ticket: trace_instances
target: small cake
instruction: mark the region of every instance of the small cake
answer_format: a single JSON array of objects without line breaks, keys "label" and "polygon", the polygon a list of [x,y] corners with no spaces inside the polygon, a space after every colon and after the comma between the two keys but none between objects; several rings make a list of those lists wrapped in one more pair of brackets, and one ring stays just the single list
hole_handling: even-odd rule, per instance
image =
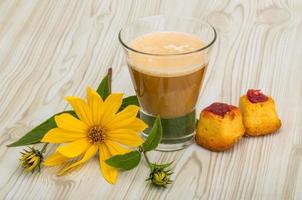
[{"label": "small cake", "polygon": [[223,151],[228,149],[232,147],[243,135],[245,130],[242,121],[242,117],[239,108],[234,106],[222,103],[214,103],[204,109],[200,114],[200,118],[199,120],[195,138],[197,143],[203,147],[212,151]]},{"label": "small cake", "polygon": [[249,89],[246,95],[240,97],[239,106],[243,116],[243,122],[246,129],[245,136],[257,136],[270,134],[276,132],[281,126],[281,122],[277,114],[274,101],[272,98],[267,96],[260,92],[260,90]]}]

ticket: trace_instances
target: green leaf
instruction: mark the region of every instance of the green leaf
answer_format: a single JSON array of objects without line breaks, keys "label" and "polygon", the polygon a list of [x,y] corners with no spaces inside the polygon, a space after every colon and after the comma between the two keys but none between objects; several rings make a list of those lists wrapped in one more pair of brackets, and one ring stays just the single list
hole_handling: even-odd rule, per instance
[{"label": "green leaf", "polygon": [[151,164],[152,169],[153,168],[162,169],[162,170],[169,167],[169,165],[170,167],[173,162],[172,160],[171,162],[162,164],[152,163]]},{"label": "green leaf", "polygon": [[40,141],[43,137],[50,129],[58,127],[57,126],[54,118],[57,114],[58,115],[65,113],[68,113],[76,117],[76,115],[74,111],[65,111],[58,113],[48,119],[33,129],[22,137],[17,141],[13,143],[8,145],[8,147],[24,146],[33,144],[37,143],[41,142]]},{"label": "green leaf", "polygon": [[129,170],[135,168],[139,163],[141,159],[141,155],[139,151],[131,151],[131,152],[121,155],[117,155],[110,158],[105,161],[107,164],[113,167],[122,169],[127,170]]},{"label": "green leaf", "polygon": [[107,75],[103,78],[100,84],[97,89],[97,92],[102,98],[104,100],[110,95],[111,91],[111,81],[112,69],[110,68],[109,67]]},{"label": "green leaf", "polygon": [[120,111],[127,107],[127,106],[131,105],[135,105],[139,106],[139,104],[137,96],[129,96],[125,98],[124,98],[122,102],[122,104],[120,108]]},{"label": "green leaf", "polygon": [[157,117],[155,121],[151,130],[150,131],[146,140],[142,145],[143,149],[145,152],[153,150],[157,147],[161,140],[162,136],[162,128],[161,121],[159,117]]},{"label": "green leaf", "polygon": [[109,80],[108,75],[106,75],[101,82],[97,90],[97,92],[102,98],[104,100],[108,97],[110,93],[109,86]]}]

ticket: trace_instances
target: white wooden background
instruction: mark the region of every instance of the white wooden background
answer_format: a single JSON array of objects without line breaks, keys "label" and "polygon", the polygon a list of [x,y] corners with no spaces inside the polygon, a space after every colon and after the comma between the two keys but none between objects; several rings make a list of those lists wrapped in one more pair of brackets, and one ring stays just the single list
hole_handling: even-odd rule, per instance
[{"label": "white wooden background", "polygon": [[[229,1],[217,0],[102,0],[0,0],[0,7],[0,199],[75,199],[211,199],[302,199],[302,0],[233,0]],[[133,171],[121,173],[117,185],[112,186],[107,184],[100,175],[97,158],[67,176],[57,178],[55,168],[44,168],[41,174],[23,174],[18,166],[19,151],[23,148],[6,148],[7,144],[11,143],[48,117],[57,112],[67,109],[67,104],[62,98],[67,95],[75,95],[84,96],[86,85],[96,87],[110,65],[114,68],[113,87],[114,91],[123,91],[127,94],[134,94],[125,63],[121,47],[118,42],[117,33],[124,24],[139,17],[159,14],[167,14],[196,17],[210,22],[217,28],[219,37],[212,51],[210,64],[197,111],[214,101],[221,101],[237,105],[239,96],[249,88],[261,88],[275,98],[283,126],[278,134],[265,137],[242,139],[232,150],[221,153],[212,153],[194,144],[185,150],[171,153],[151,152],[152,161],[168,161],[175,160],[174,184],[164,190],[150,187],[144,182],[149,170],[143,163]]]}]

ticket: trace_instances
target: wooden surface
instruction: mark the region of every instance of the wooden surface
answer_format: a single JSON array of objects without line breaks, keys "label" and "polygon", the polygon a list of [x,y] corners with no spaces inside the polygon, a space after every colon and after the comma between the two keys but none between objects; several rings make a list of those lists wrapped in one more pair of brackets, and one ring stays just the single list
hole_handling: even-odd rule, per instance
[{"label": "wooden surface", "polygon": [[[234,0],[230,1],[186,0],[170,0],[166,1],[154,0],[112,0],[86,1],[16,0],[0,0],[0,7],[0,199],[151,199],[302,199],[302,0]],[[150,187],[144,182],[149,170],[143,163],[133,171],[121,173],[117,184],[113,186],[107,184],[100,175],[97,158],[93,159],[79,170],[63,177],[56,177],[56,168],[44,168],[41,174],[23,174],[18,166],[19,151],[23,148],[6,148],[7,144],[11,143],[48,117],[57,112],[67,109],[67,104],[62,98],[67,95],[75,95],[84,96],[86,85],[96,87],[109,66],[114,67],[113,90],[134,94],[126,67],[122,49],[118,42],[117,33],[124,24],[139,17],[158,14],[166,14],[191,16],[206,20],[217,28],[219,37],[212,51],[209,68],[198,106],[198,111],[213,101],[221,101],[237,105],[239,96],[249,88],[260,88],[274,97],[283,125],[278,134],[260,138],[244,138],[231,151],[220,153],[213,153],[199,147],[195,144],[184,150],[171,153],[152,152],[150,156],[153,161],[168,161],[175,160],[174,184],[164,190]]]}]

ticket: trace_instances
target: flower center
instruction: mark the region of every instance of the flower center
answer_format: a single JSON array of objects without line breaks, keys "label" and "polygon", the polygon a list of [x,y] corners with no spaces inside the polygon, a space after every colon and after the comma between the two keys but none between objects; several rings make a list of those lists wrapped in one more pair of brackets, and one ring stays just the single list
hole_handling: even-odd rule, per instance
[{"label": "flower center", "polygon": [[94,126],[90,128],[88,134],[88,138],[91,143],[98,143],[102,142],[105,138],[105,129],[100,126]]}]

